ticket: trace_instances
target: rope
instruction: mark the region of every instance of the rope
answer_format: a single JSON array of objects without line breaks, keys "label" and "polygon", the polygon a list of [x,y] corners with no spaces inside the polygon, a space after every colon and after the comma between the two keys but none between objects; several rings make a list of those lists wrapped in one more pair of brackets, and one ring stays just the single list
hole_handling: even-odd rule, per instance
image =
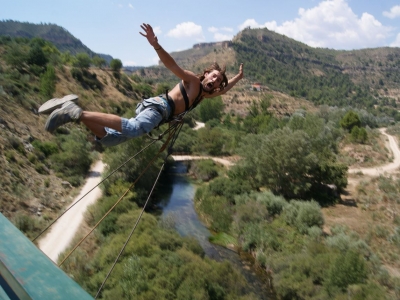
[{"label": "rope", "polygon": [[67,255],[62,261],[59,265],[60,267],[65,261],[76,249],[99,225],[112,210],[117,206],[130,190],[134,185],[148,169],[154,162],[158,156],[163,152],[159,151],[147,165],[146,167],[140,174],[136,179],[130,186],[117,201],[103,216],[95,225],[89,232],[89,233],[84,236],[74,247]]},{"label": "rope", "polygon": [[108,175],[100,182],[90,190],[72,205],[61,214],[53,221],[38,234],[32,241],[33,242],[38,238],[45,232],[56,222],[66,213],[82,200],[85,197],[96,188],[106,180],[112,175],[120,169],[130,161],[138,155],[148,148],[158,140],[152,140],[154,141],[150,143],[133,156],[131,157],[123,163],[117,168]]},{"label": "rope", "polygon": [[96,300],[105,284],[116,265],[120,257],[125,249],[133,234],[144,212],[149,200],[158,181],[165,163],[166,162],[164,162],[160,169],[160,170],[151,190],[149,195],[140,213],[138,218],[128,237],[110,269],[106,276],[97,293],[95,297]]},{"label": "rope", "polygon": [[[178,136],[183,125],[182,118],[181,121],[177,123],[176,127],[173,133],[169,135],[167,140],[160,149],[158,155],[164,151],[170,140],[172,141],[168,149],[168,151],[163,164],[161,167],[157,177],[150,192],[146,201],[136,222],[124,244],[109,271],[106,276],[95,297],[96,300],[105,284],[116,265],[120,257],[125,249],[133,234],[144,212],[150,198],[158,181],[165,164],[168,157],[172,152],[172,147],[176,140]],[[128,190],[129,191],[130,187]]]}]

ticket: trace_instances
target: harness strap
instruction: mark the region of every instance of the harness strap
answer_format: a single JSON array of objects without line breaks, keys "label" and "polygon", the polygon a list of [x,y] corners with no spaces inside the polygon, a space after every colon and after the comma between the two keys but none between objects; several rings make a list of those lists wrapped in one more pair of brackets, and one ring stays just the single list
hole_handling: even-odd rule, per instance
[{"label": "harness strap", "polygon": [[182,81],[180,81],[179,86],[180,90],[185,102],[185,111],[188,111],[189,107],[189,101],[186,91],[183,86]]},{"label": "harness strap", "polygon": [[200,86],[199,93],[196,98],[191,107],[189,107],[189,101],[188,96],[181,80],[179,83],[179,86],[180,90],[185,102],[185,111],[191,110],[195,108],[200,102],[200,96],[203,90],[202,89],[202,85],[200,82]]}]

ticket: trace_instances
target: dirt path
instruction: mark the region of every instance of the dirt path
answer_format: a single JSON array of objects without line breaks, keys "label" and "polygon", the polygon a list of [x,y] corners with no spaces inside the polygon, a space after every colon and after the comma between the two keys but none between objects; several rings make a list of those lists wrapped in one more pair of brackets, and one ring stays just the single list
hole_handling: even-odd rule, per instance
[{"label": "dirt path", "polygon": [[[77,231],[83,220],[83,215],[89,205],[95,202],[101,195],[101,189],[97,187],[86,196],[69,211],[67,212],[50,228],[50,232],[39,241],[39,248],[52,260],[56,263],[59,255],[62,252],[67,248]],[[70,206],[74,204],[78,200],[87,193],[101,181],[101,177],[104,167],[103,161],[97,161],[92,167],[85,184],[77,197],[73,201]]]},{"label": "dirt path", "polygon": [[386,128],[382,128],[381,127],[380,132],[388,138],[387,146],[390,151],[392,152],[393,158],[393,162],[392,162],[388,164],[372,168],[359,168],[349,169],[349,173],[361,173],[364,175],[373,176],[371,177],[376,177],[385,173],[390,173],[395,171],[399,168],[400,164],[400,152],[398,144],[396,140],[393,136],[389,135],[385,132]]},{"label": "dirt path", "polygon": [[229,167],[235,164],[231,161],[227,159],[223,158],[207,156],[200,156],[182,155],[172,155],[171,157],[176,161],[183,161],[194,160],[207,159],[211,159],[216,162],[223,164],[225,166]]},{"label": "dirt path", "polygon": [[[83,199],[54,224],[49,233],[39,241],[39,248],[55,262],[57,261],[58,255],[68,247],[78,228],[83,220],[83,214],[89,205],[95,202],[101,195],[101,191],[98,187]],[[388,137],[388,147],[392,152],[394,161],[388,164],[373,168],[363,168],[349,169],[349,174],[355,174],[362,173],[363,175],[356,178],[349,178],[349,192],[353,186],[365,176],[378,176],[384,173],[388,173],[396,171],[400,166],[400,150],[394,137],[385,133],[385,129],[380,129],[381,133]],[[86,183],[79,194],[71,205],[78,200],[101,181],[101,175],[105,165],[99,160],[93,167],[88,176]],[[172,155],[173,159],[177,161],[204,159],[211,159],[228,167],[232,166],[237,159],[231,160],[224,158],[206,156]],[[337,217],[349,218],[357,220],[355,207],[339,205],[341,206],[336,206],[337,210],[336,212],[340,212]],[[333,217],[332,212],[336,208],[331,208],[328,213]],[[346,209],[346,213],[341,209],[342,206]],[[352,198],[351,194],[347,196]],[[325,214],[329,211],[325,210]],[[351,214],[346,217],[349,212]],[[333,218],[336,222],[337,218]]]}]

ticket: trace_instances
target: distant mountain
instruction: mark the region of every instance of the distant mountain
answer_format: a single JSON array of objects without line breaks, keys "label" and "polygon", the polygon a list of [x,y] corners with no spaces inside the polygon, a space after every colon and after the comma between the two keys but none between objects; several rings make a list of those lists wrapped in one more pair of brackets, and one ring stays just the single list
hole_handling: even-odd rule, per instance
[{"label": "distant mountain", "polygon": [[34,24],[26,22],[21,22],[10,20],[5,20],[0,22],[0,36],[21,37],[29,38],[38,37],[51,42],[62,52],[68,51],[75,56],[78,53],[87,53],[91,57],[97,55],[105,59],[109,63],[113,58],[111,55],[95,53],[86,46],[78,39],[76,38],[64,28],[54,24]]},{"label": "distant mountain", "polygon": [[[196,44],[193,48],[178,52],[172,52],[171,56],[184,68],[200,73],[204,67],[216,61],[222,64],[226,64],[228,73],[235,74],[240,63],[244,63],[245,80],[294,97],[308,99],[317,105],[324,104],[339,106],[349,106],[373,108],[377,105],[388,106],[396,110],[400,90],[400,48],[380,48],[344,51],[322,48],[315,48],[264,28],[260,29],[253,29],[247,28],[237,34],[232,41]],[[139,71],[141,76],[149,76],[153,80],[160,78],[170,81],[172,74],[160,66],[145,68]]]}]

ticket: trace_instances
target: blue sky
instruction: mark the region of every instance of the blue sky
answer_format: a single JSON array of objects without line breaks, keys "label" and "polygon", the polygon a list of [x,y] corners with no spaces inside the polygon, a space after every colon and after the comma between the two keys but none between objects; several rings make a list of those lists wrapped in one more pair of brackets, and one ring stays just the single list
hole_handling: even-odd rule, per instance
[{"label": "blue sky", "polygon": [[34,23],[52,23],[63,27],[95,52],[108,54],[121,60],[124,65],[150,66],[157,63],[156,53],[139,33],[141,23],[150,23],[155,30],[161,45],[169,52],[185,50],[200,42],[213,42],[231,39],[245,27],[259,28],[264,27],[312,46],[347,50],[388,46],[393,47],[400,47],[400,2],[392,0],[285,0],[278,1],[256,0],[237,1],[233,0],[203,1],[181,0],[113,0],[1,0],[0,20],[11,20]]}]

